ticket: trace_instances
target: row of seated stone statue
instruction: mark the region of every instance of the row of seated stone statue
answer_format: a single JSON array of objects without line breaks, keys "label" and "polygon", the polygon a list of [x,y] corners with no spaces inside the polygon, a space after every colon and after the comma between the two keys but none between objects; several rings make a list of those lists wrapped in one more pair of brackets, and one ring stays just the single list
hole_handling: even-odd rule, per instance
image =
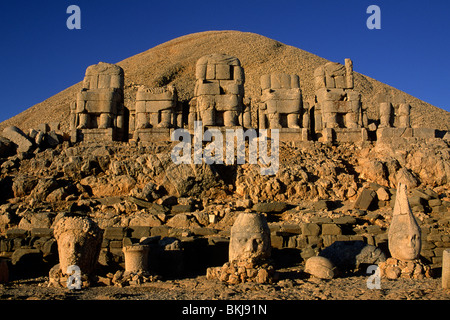
[{"label": "row of seated stone statue", "polygon": [[[252,99],[244,99],[245,72],[238,58],[224,54],[210,54],[202,57],[197,61],[195,74],[196,80],[193,97],[183,109],[183,103],[179,102],[176,88],[172,85],[154,88],[140,87],[137,91],[134,105],[124,107],[124,70],[119,66],[102,62],[87,68],[82,90],[78,93],[76,101],[71,104],[71,120],[73,140],[126,140],[131,136],[138,140],[150,140],[158,136],[168,141],[170,128],[194,128],[194,121],[201,121],[204,127],[239,127],[261,129],[281,129],[280,133],[287,132],[297,132],[299,137],[307,137],[309,132],[315,135],[325,129],[344,129],[360,131],[368,125],[367,117],[361,103],[361,95],[354,87],[353,64],[350,59],[345,59],[345,65],[333,62],[329,62],[317,68],[314,73],[315,96],[313,101],[303,102],[299,76],[295,74],[277,73],[265,74],[260,76],[260,96]],[[386,97],[381,97],[379,108],[379,127],[410,127],[409,113],[410,107],[407,103],[391,104]],[[395,121],[394,114],[400,119]]]}]

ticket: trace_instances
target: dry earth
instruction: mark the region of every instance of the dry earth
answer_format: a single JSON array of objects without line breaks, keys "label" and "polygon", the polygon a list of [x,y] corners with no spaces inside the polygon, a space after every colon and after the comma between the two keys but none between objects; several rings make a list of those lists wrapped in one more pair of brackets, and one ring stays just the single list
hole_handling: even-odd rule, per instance
[{"label": "dry earth", "polygon": [[292,268],[279,269],[280,279],[276,284],[263,284],[247,283],[236,285],[228,285],[219,281],[207,280],[205,276],[184,279],[164,280],[139,285],[122,287],[102,286],[95,286],[78,291],[66,289],[47,287],[48,277],[14,281],[0,286],[0,300],[147,300],[450,300],[450,290],[441,288],[441,278],[416,280],[418,279],[381,280],[381,289],[367,289],[367,282],[368,276],[360,275],[338,278],[329,281],[316,279],[304,273],[301,266],[291,267]]}]

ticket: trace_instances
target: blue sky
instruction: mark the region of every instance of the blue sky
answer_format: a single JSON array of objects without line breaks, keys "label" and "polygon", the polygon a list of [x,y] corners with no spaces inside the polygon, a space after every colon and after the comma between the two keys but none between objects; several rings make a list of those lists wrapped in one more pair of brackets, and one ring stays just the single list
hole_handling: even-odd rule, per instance
[{"label": "blue sky", "polygon": [[[103,61],[115,63],[179,36],[209,30],[237,30],[257,33],[310,52],[333,61],[342,62],[348,57],[353,60],[355,70],[408,93],[445,110],[450,111],[450,1],[444,0],[417,1],[413,0],[384,1],[372,0],[270,1],[260,0],[256,1],[234,0],[218,1],[70,0],[37,1],[0,1],[0,28],[1,40],[0,60],[2,64],[0,82],[0,121],[5,120],[82,80],[87,66]],[[69,16],[66,12],[68,5],[78,5],[81,10],[81,30],[69,30],[65,24]],[[381,30],[369,30],[365,25],[370,15],[366,13],[367,7],[373,4],[381,8]]]}]

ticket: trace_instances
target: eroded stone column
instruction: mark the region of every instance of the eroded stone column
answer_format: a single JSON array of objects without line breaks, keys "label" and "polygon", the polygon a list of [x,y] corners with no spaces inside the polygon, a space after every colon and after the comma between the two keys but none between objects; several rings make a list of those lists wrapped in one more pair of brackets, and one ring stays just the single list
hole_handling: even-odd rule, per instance
[{"label": "eroded stone column", "polygon": [[141,245],[137,244],[138,245],[124,246],[123,250],[125,258],[125,272],[129,273],[148,272],[148,257],[149,247],[145,245]]},{"label": "eroded stone column", "polygon": [[442,288],[446,289],[450,289],[450,249],[447,249],[443,251],[442,270]]}]

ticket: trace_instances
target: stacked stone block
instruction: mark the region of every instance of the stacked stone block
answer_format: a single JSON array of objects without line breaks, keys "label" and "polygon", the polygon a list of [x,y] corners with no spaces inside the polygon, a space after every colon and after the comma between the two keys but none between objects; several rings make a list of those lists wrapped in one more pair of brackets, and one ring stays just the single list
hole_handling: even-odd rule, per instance
[{"label": "stacked stone block", "polygon": [[410,119],[410,105],[406,103],[404,99],[396,99],[396,101],[390,101],[386,95],[381,95],[378,97],[379,103],[379,117],[380,121],[379,128],[389,128],[393,127],[400,128],[411,128]]},{"label": "stacked stone block", "polygon": [[82,140],[88,141],[91,140],[109,141],[116,140],[122,140],[125,134],[125,116],[123,102],[124,104],[124,72],[122,68],[116,65],[107,63],[100,62],[99,64],[87,67],[82,89],[77,95],[77,99],[71,106],[71,125],[75,141]]},{"label": "stacked stone block", "polygon": [[155,88],[148,88],[141,86],[138,90],[136,96],[136,122],[135,127],[136,129],[155,128],[157,127],[162,128],[168,128],[173,126],[177,123],[174,117],[174,113],[177,103],[177,92],[174,86],[168,85],[170,86]]},{"label": "stacked stone block", "polygon": [[134,139],[142,141],[170,140],[170,129],[178,126],[182,126],[182,113],[177,108],[178,101],[176,87],[169,85],[164,87],[150,88],[143,86],[139,88],[136,94],[135,121],[135,126]]},{"label": "stacked stone block", "polygon": [[230,127],[242,125],[243,102],[245,77],[243,69],[238,58],[223,54],[211,54],[203,57],[198,60],[196,66],[196,83],[194,93],[194,98],[191,105],[189,124],[193,128],[193,120],[202,121],[203,126],[221,126]]},{"label": "stacked stone block", "polygon": [[316,131],[325,128],[348,128],[353,129],[362,127],[361,97],[360,93],[353,89],[354,85],[353,74],[353,65],[351,59],[345,59],[345,66],[339,63],[331,62],[317,68],[314,73],[316,95],[316,104],[315,117]]},{"label": "stacked stone block", "polygon": [[34,228],[27,230],[15,228],[7,230],[4,236],[0,236],[0,255],[7,263],[9,271],[10,279],[16,279],[31,276],[39,276],[46,273],[51,266],[58,261],[57,243],[53,236],[53,229],[47,228]]},{"label": "stacked stone block", "polygon": [[259,127],[264,129],[268,127],[272,129],[287,128],[291,128],[300,129],[300,118],[302,115],[302,94],[300,88],[300,84],[298,75],[293,74],[275,73],[264,75],[260,77],[261,91],[261,98]]}]

